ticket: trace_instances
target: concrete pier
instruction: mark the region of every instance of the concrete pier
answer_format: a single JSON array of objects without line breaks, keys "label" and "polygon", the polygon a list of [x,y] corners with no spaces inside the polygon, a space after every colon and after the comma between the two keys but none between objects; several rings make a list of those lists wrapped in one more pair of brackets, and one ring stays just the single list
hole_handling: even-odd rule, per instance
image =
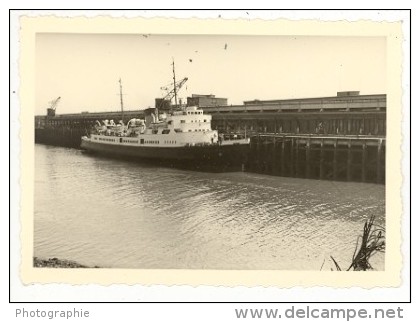
[{"label": "concrete pier", "polygon": [[[212,115],[212,128],[222,133],[240,133],[252,138],[249,156],[244,160],[245,170],[282,176],[328,180],[338,180],[385,183],[386,117],[386,95],[359,95],[352,92],[338,92],[337,96],[316,98],[261,101],[257,100],[245,102],[241,105],[203,107],[204,113]],[[121,120],[121,112],[86,113],[35,116],[35,142],[79,148],[82,136],[88,134],[96,120]],[[133,118],[144,118],[145,110],[124,111],[124,123]]]},{"label": "concrete pier", "polygon": [[252,137],[247,169],[249,171],[273,175],[302,178],[381,183],[385,183],[385,139],[381,137],[363,136],[336,136],[281,134],[260,134]]}]

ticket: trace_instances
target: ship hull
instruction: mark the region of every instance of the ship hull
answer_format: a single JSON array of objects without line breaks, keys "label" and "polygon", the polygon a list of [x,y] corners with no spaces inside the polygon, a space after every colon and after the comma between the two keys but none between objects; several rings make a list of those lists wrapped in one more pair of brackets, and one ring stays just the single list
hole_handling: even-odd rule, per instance
[{"label": "ship hull", "polygon": [[225,145],[216,144],[199,146],[165,147],[137,146],[120,144],[108,144],[93,142],[87,137],[82,138],[81,148],[88,152],[118,158],[129,159],[144,162],[151,162],[167,166],[209,171],[223,172],[224,171],[239,171],[243,170],[247,161],[248,151],[249,146],[247,144]]}]

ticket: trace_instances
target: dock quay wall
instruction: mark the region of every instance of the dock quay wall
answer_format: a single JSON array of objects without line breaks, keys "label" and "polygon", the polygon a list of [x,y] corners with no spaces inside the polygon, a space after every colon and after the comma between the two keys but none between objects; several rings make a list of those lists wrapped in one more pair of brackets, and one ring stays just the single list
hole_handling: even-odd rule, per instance
[{"label": "dock quay wall", "polygon": [[246,170],[252,172],[289,177],[326,180],[366,182],[385,184],[385,167],[386,139],[382,137],[362,136],[354,136],[348,135],[342,136],[281,134],[260,134],[252,137]]},{"label": "dock quay wall", "polygon": [[[203,107],[204,113],[212,115],[212,127],[222,133],[244,133],[251,138],[249,154],[244,163],[244,170],[273,175],[330,180],[338,180],[385,183],[386,115],[386,95],[363,95],[344,97],[329,97],[323,98],[263,101],[249,101],[242,105],[219,106]],[[53,116],[35,116],[35,142],[54,145],[79,148],[82,136],[88,134],[96,120],[121,120],[121,112],[104,112],[102,113],[87,113],[65,114]],[[141,110],[124,112],[124,123],[133,118],[143,118],[145,112]]]},{"label": "dock quay wall", "polygon": [[[81,143],[81,137],[90,133],[93,126],[97,120],[117,120],[121,119],[121,112],[101,112],[99,113],[83,113],[65,114],[57,115],[52,117],[48,116],[35,115],[35,142],[38,143],[68,147],[79,148]],[[132,118],[144,118],[144,111],[126,111],[124,114],[124,122],[128,122]]]},{"label": "dock quay wall", "polygon": [[219,130],[229,132],[280,133],[314,134],[359,135],[373,135],[386,136],[386,95],[361,95],[359,96],[318,98],[271,101],[257,101],[243,105],[222,107],[211,107],[203,108],[205,112],[211,114],[213,118],[212,126]]},{"label": "dock quay wall", "polygon": [[81,137],[89,133],[90,129],[82,127],[73,128],[59,127],[52,128],[35,128],[35,143],[41,143],[43,144],[59,146],[75,148],[80,148],[81,142]]}]

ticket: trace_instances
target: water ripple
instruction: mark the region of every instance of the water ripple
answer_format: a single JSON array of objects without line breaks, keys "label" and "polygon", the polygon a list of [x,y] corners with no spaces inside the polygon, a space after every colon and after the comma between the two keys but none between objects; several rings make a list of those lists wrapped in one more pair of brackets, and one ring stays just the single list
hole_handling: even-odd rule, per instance
[{"label": "water ripple", "polygon": [[[371,184],[333,182],[275,177],[246,173],[205,173],[179,170],[97,157],[82,153],[77,150],[35,145],[35,256],[58,257],[74,260],[87,264],[106,267],[139,268],[254,269],[290,269],[319,270],[324,259],[332,255],[344,266],[348,264],[353,253],[357,236],[361,233],[364,221],[371,215],[377,215],[379,224],[384,225],[385,217],[385,191],[383,186]],[[384,256],[380,255],[371,262],[377,269],[384,269]]]}]

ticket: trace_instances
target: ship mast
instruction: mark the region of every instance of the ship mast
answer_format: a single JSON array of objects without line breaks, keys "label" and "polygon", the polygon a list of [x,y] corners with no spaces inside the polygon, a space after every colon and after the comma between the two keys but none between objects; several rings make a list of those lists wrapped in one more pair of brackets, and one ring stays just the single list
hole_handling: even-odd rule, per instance
[{"label": "ship mast", "polygon": [[120,97],[121,113],[121,117],[123,124],[124,122],[124,116],[123,101],[122,86],[122,82],[120,77],[119,81],[120,87]]},{"label": "ship mast", "polygon": [[175,107],[177,109],[178,102],[177,101],[177,94],[176,81],[175,70],[174,59],[172,64],[173,66],[173,77],[174,91]]}]

